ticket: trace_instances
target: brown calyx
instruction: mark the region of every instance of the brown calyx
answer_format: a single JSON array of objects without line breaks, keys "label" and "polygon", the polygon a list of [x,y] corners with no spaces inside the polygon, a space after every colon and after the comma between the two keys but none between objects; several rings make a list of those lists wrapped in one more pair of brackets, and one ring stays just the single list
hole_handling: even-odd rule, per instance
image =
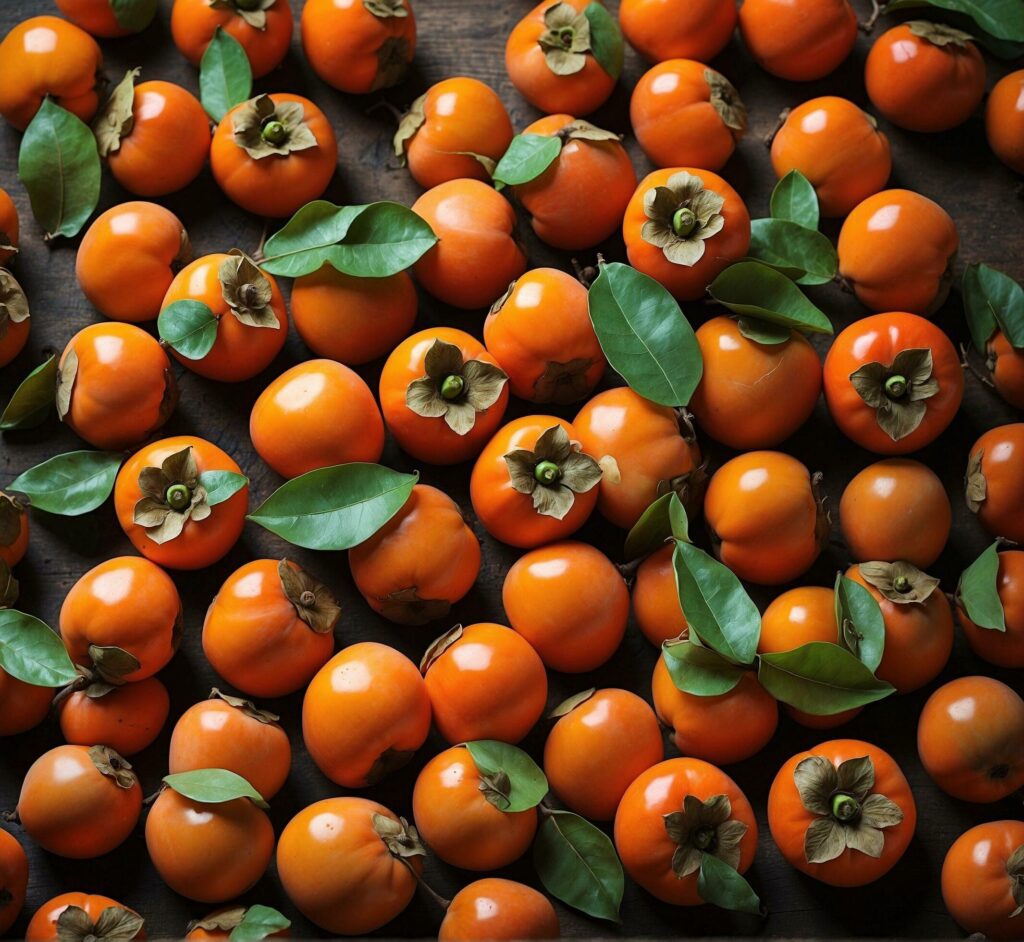
[{"label": "brown calyx", "polygon": [[667,834],[676,847],[672,859],[672,867],[677,879],[689,876],[699,869],[703,854],[709,854],[720,859],[736,870],[739,864],[741,853],[740,844],[748,829],[747,823],[733,819],[730,799],[724,794],[714,795],[704,801],[689,793],[684,798],[682,810],[665,814],[663,820]]},{"label": "brown calyx", "polygon": [[451,603],[445,599],[426,599],[420,597],[416,585],[394,591],[383,597],[376,598],[380,614],[389,620],[408,625],[422,625],[446,616],[451,608]]},{"label": "brown calyx", "polygon": [[850,383],[863,401],[874,410],[878,426],[894,441],[898,441],[913,433],[920,425],[927,411],[927,400],[939,392],[939,384],[933,375],[933,356],[930,348],[913,348],[900,351],[889,365],[873,361],[860,367],[849,376]]},{"label": "brown calyx", "polygon": [[970,511],[975,513],[979,511],[987,496],[987,481],[982,470],[982,463],[984,455],[984,449],[980,449],[970,455],[965,478],[965,501]]},{"label": "brown calyx", "polygon": [[134,101],[134,83],[141,71],[138,67],[127,71],[124,77],[115,87],[106,103],[93,120],[92,129],[96,139],[100,157],[104,158],[119,150],[122,139],[130,134],[134,123],[133,109]]},{"label": "brown calyx", "polygon": [[208,700],[220,700],[232,707],[239,710],[247,716],[265,725],[272,725],[278,722],[280,717],[272,712],[258,708],[253,701],[226,694],[216,688],[212,688]]},{"label": "brown calyx", "polygon": [[462,624],[457,624],[432,642],[425,652],[419,666],[421,673],[425,675],[432,665],[454,644],[462,637],[464,630]]},{"label": "brown calyx", "polygon": [[560,424],[543,431],[532,449],[516,449],[503,456],[506,463],[513,488],[520,493],[531,496],[534,511],[561,520],[567,515],[575,500],[575,494],[588,492],[600,482],[603,472],[599,463],[592,457],[583,453],[578,444],[570,440],[567,432]]},{"label": "brown calyx", "polygon": [[100,773],[110,778],[122,789],[130,789],[138,783],[138,778],[134,772],[131,764],[119,754],[109,747],[97,745],[92,747],[88,750],[89,756],[94,765]]},{"label": "brown calyx", "polygon": [[939,584],[939,579],[929,575],[906,561],[887,562],[883,561],[872,561],[859,564],[858,569],[865,581],[876,588],[884,598],[896,604],[924,604]]},{"label": "brown calyx", "polygon": [[23,322],[31,316],[26,295],[20,285],[11,273],[6,269],[0,268],[0,341],[5,337],[9,329],[9,325]]},{"label": "brown calyx", "polygon": [[56,921],[56,935],[59,942],[128,942],[139,937],[144,928],[144,921],[141,916],[125,908],[118,906],[106,907],[94,922],[82,908],[75,906],[67,906]]},{"label": "brown calyx", "polygon": [[332,633],[341,615],[342,609],[334,594],[324,585],[311,577],[307,572],[297,565],[286,559],[281,559],[278,565],[278,572],[284,594],[294,607],[299,618],[315,632],[321,634]]}]

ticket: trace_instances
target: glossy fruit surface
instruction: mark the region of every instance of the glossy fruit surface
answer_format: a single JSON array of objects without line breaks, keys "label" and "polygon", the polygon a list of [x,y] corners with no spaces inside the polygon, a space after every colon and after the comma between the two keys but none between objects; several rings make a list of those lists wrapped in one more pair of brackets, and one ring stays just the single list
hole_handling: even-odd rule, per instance
[{"label": "glossy fruit surface", "polygon": [[674,58],[686,58],[706,62],[715,57],[729,42],[737,23],[737,11],[734,3],[728,0],[623,0],[619,7],[619,22],[626,39],[641,56],[655,63]]},{"label": "glossy fruit surface", "polygon": [[958,609],[958,618],[968,642],[975,654],[992,664],[1010,668],[1024,667],[1024,550],[1007,549],[998,553],[999,562],[996,585],[1006,630],[1000,631],[981,627],[972,622],[961,604]]},{"label": "glossy fruit surface", "polygon": [[[122,910],[139,915],[111,898],[98,895],[89,895],[79,892],[71,892],[59,895],[47,901],[35,912],[26,929],[26,941],[31,942],[59,942],[58,920],[64,911],[70,907],[81,909],[94,924],[99,920],[105,910],[112,909]],[[137,940],[146,938],[145,928],[141,928],[132,938]]]},{"label": "glossy fruit surface", "polygon": [[68,743],[85,746],[101,743],[128,757],[140,752],[152,743],[160,734],[169,714],[170,700],[166,687],[157,677],[150,677],[143,680],[119,686],[99,697],[92,697],[85,691],[75,691],[58,707],[61,732]]},{"label": "glossy fruit surface", "polygon": [[558,938],[560,933],[558,917],[551,903],[543,894],[523,884],[499,878],[485,878],[473,882],[462,888],[453,898],[442,921],[438,935],[439,942],[487,942],[491,940],[524,940]]},{"label": "glossy fruit surface", "polygon": [[8,191],[0,188],[0,265],[6,265],[15,254],[19,244],[20,227],[18,210]]},{"label": "glossy fruit surface", "polygon": [[54,695],[54,689],[30,685],[12,676],[0,667],[0,737],[16,735],[27,731],[39,725],[49,715]]},{"label": "glossy fruit surface", "polygon": [[288,0],[276,0],[268,4],[260,4],[262,17],[256,16],[258,26],[242,13],[251,11],[232,4],[212,6],[205,0],[174,0],[171,16],[171,34],[177,48],[193,65],[197,67],[218,26],[241,44],[251,65],[254,77],[259,78],[274,70],[287,54],[293,27],[292,13]]},{"label": "glossy fruit surface", "polygon": [[18,916],[24,904],[28,881],[29,862],[24,849],[15,837],[6,831],[0,831],[0,932],[6,933],[11,927]]},{"label": "glossy fruit surface", "polygon": [[993,536],[999,536],[1018,543],[1024,541],[1024,423],[1011,423],[988,430],[979,437],[971,449],[967,467],[968,506],[977,516],[983,527]]},{"label": "glossy fruit surface", "polygon": [[[122,25],[117,14],[122,8],[117,8],[108,0],[56,0],[56,6],[67,19],[94,36],[102,38],[115,38],[129,35],[141,31],[137,28]],[[123,19],[130,21],[134,10],[129,6],[122,15]]]},{"label": "glossy fruit surface", "polygon": [[1024,173],[1024,68],[1003,76],[991,90],[986,105],[985,118],[987,138],[991,149],[1002,162],[1018,173]]},{"label": "glossy fruit surface", "polygon": [[996,389],[1000,396],[1011,405],[1018,409],[1024,408],[1024,352],[1018,350],[1012,346],[1002,331],[997,329],[989,339],[986,345],[986,362]]},{"label": "glossy fruit surface", "polygon": [[740,32],[747,49],[760,66],[772,74],[791,81],[812,81],[823,77],[836,69],[852,50],[858,34],[857,16],[847,0],[752,0],[741,5],[739,15]]},{"label": "glossy fruit surface", "polygon": [[659,549],[644,559],[637,569],[632,589],[632,603],[634,619],[649,642],[659,648],[664,641],[683,636],[688,630],[687,622],[680,606],[673,563],[673,548],[669,545]]}]

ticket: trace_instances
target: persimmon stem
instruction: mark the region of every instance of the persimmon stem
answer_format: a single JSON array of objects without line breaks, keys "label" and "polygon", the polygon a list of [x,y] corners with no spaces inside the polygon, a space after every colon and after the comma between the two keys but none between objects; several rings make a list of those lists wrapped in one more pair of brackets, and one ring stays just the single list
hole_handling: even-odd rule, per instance
[{"label": "persimmon stem", "polygon": [[872,11],[868,19],[858,24],[861,31],[867,34],[872,32],[877,21],[882,12],[880,3],[876,0],[871,0],[872,7]]},{"label": "persimmon stem", "polygon": [[451,901],[443,897],[428,884],[423,877],[412,865],[409,859],[405,857],[398,857],[401,863],[407,868],[414,878],[420,888],[444,910],[447,910],[451,906]]},{"label": "persimmon stem", "polygon": [[259,263],[264,260],[264,248],[268,235],[268,231],[270,222],[269,218],[264,218],[263,225],[259,242],[251,257],[254,262]]},{"label": "persimmon stem", "polygon": [[8,811],[0,812],[0,818],[3,822],[18,825],[21,823],[17,809],[13,809]]},{"label": "persimmon stem", "polygon": [[772,145],[774,139],[785,123],[791,111],[789,107],[780,112],[775,124],[769,133],[765,135],[763,139],[764,145],[769,149]]}]

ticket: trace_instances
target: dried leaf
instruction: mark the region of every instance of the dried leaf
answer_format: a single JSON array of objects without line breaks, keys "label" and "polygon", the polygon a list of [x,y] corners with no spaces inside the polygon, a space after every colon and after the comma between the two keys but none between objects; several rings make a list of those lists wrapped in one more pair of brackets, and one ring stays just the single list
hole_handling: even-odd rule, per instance
[{"label": "dried leaf", "polygon": [[129,70],[114,89],[109,99],[93,121],[92,129],[97,141],[99,155],[104,158],[119,150],[121,139],[131,132],[133,126],[134,82],[142,70],[136,68]]},{"label": "dried leaf", "polygon": [[63,421],[70,410],[72,393],[79,366],[79,359],[74,348],[70,346],[58,368],[56,384],[56,407],[59,419]]},{"label": "dried leaf", "polygon": [[332,633],[342,612],[342,608],[334,595],[326,586],[312,578],[306,571],[285,559],[281,559],[278,565],[278,572],[285,595],[295,608],[299,618],[315,632],[321,634]]},{"label": "dried leaf", "polygon": [[980,509],[981,505],[987,498],[987,482],[982,469],[982,463],[984,455],[984,449],[980,449],[970,455],[965,478],[965,501],[970,511],[976,514]]}]

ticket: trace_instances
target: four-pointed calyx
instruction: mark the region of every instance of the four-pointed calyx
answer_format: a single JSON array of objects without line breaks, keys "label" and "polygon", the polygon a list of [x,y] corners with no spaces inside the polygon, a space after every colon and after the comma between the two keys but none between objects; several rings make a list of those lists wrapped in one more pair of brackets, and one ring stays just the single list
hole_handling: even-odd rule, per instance
[{"label": "four-pointed calyx", "polygon": [[582,453],[578,445],[570,440],[567,432],[560,424],[543,431],[532,450],[515,449],[504,456],[513,488],[520,493],[532,496],[533,508],[539,513],[561,520],[567,515],[575,500],[575,494],[588,492],[599,483],[603,472],[600,466],[591,456]]},{"label": "four-pointed calyx", "polygon": [[334,594],[324,585],[315,580],[302,568],[286,559],[281,559],[278,565],[278,572],[284,593],[295,609],[298,617],[315,632],[321,634],[328,634],[332,632],[341,614],[342,609]]},{"label": "four-pointed calyx", "polygon": [[5,269],[0,269],[0,341],[6,336],[10,325],[20,323],[28,319],[30,315],[29,308],[26,296],[20,285],[11,273]]},{"label": "four-pointed calyx", "polygon": [[682,170],[669,178],[664,185],[653,187],[644,194],[643,205],[647,219],[640,232],[645,241],[661,249],[666,259],[675,264],[693,267],[703,256],[706,249],[705,242],[722,230],[726,222],[721,212],[726,200],[719,194],[706,188],[702,178]]},{"label": "four-pointed calyx", "polygon": [[557,75],[570,75],[581,71],[586,66],[586,54],[591,51],[591,37],[590,22],[584,12],[578,12],[570,3],[556,2],[544,11],[545,30],[538,39],[538,43],[545,53],[545,60],[550,70]]},{"label": "four-pointed calyx", "polygon": [[95,921],[81,908],[73,905],[65,908],[56,921],[56,936],[59,942],[117,942],[129,942],[139,936],[144,926],[144,920],[138,914],[119,906],[111,906],[104,909]]},{"label": "four-pointed calyx", "polygon": [[153,542],[161,544],[178,537],[189,519],[197,522],[208,518],[211,512],[206,491],[199,481],[199,471],[190,445],[162,460],[161,468],[147,467],[140,472],[138,484],[144,496],[134,505],[133,522],[147,529],[147,535]]},{"label": "four-pointed calyx", "polygon": [[733,819],[730,799],[724,794],[713,795],[704,801],[689,793],[684,799],[682,810],[664,815],[664,825],[669,837],[677,846],[672,858],[672,869],[679,879],[699,870],[703,854],[710,854],[737,870],[740,860],[740,844],[748,829],[747,823]]},{"label": "four-pointed calyx", "polygon": [[927,400],[939,392],[939,382],[933,375],[933,356],[930,348],[913,348],[900,351],[889,365],[877,362],[866,363],[849,375],[850,382],[863,401],[875,411],[877,424],[894,441],[898,441],[914,432],[922,422],[927,411]]},{"label": "four-pointed calyx", "polygon": [[233,249],[219,267],[218,274],[223,298],[229,307],[229,312],[241,323],[247,326],[269,328],[278,328],[280,324],[272,303],[274,291],[269,280],[250,257],[237,249]]},{"label": "four-pointed calyx", "polygon": [[250,26],[263,31],[266,27],[266,11],[272,8],[278,0],[208,0],[210,7],[217,9],[224,9],[232,11],[239,16]]},{"label": "four-pointed calyx", "polygon": [[939,584],[939,579],[927,574],[910,563],[905,561],[888,562],[880,561],[859,563],[859,570],[862,577],[879,591],[885,599],[897,604],[923,603],[928,599]]},{"label": "four-pointed calyx", "polygon": [[269,95],[263,94],[245,102],[235,111],[232,119],[234,138],[237,145],[245,150],[250,157],[259,160],[275,155],[283,156],[317,146],[317,139],[304,120],[304,107],[300,102],[288,101],[275,102]]}]

